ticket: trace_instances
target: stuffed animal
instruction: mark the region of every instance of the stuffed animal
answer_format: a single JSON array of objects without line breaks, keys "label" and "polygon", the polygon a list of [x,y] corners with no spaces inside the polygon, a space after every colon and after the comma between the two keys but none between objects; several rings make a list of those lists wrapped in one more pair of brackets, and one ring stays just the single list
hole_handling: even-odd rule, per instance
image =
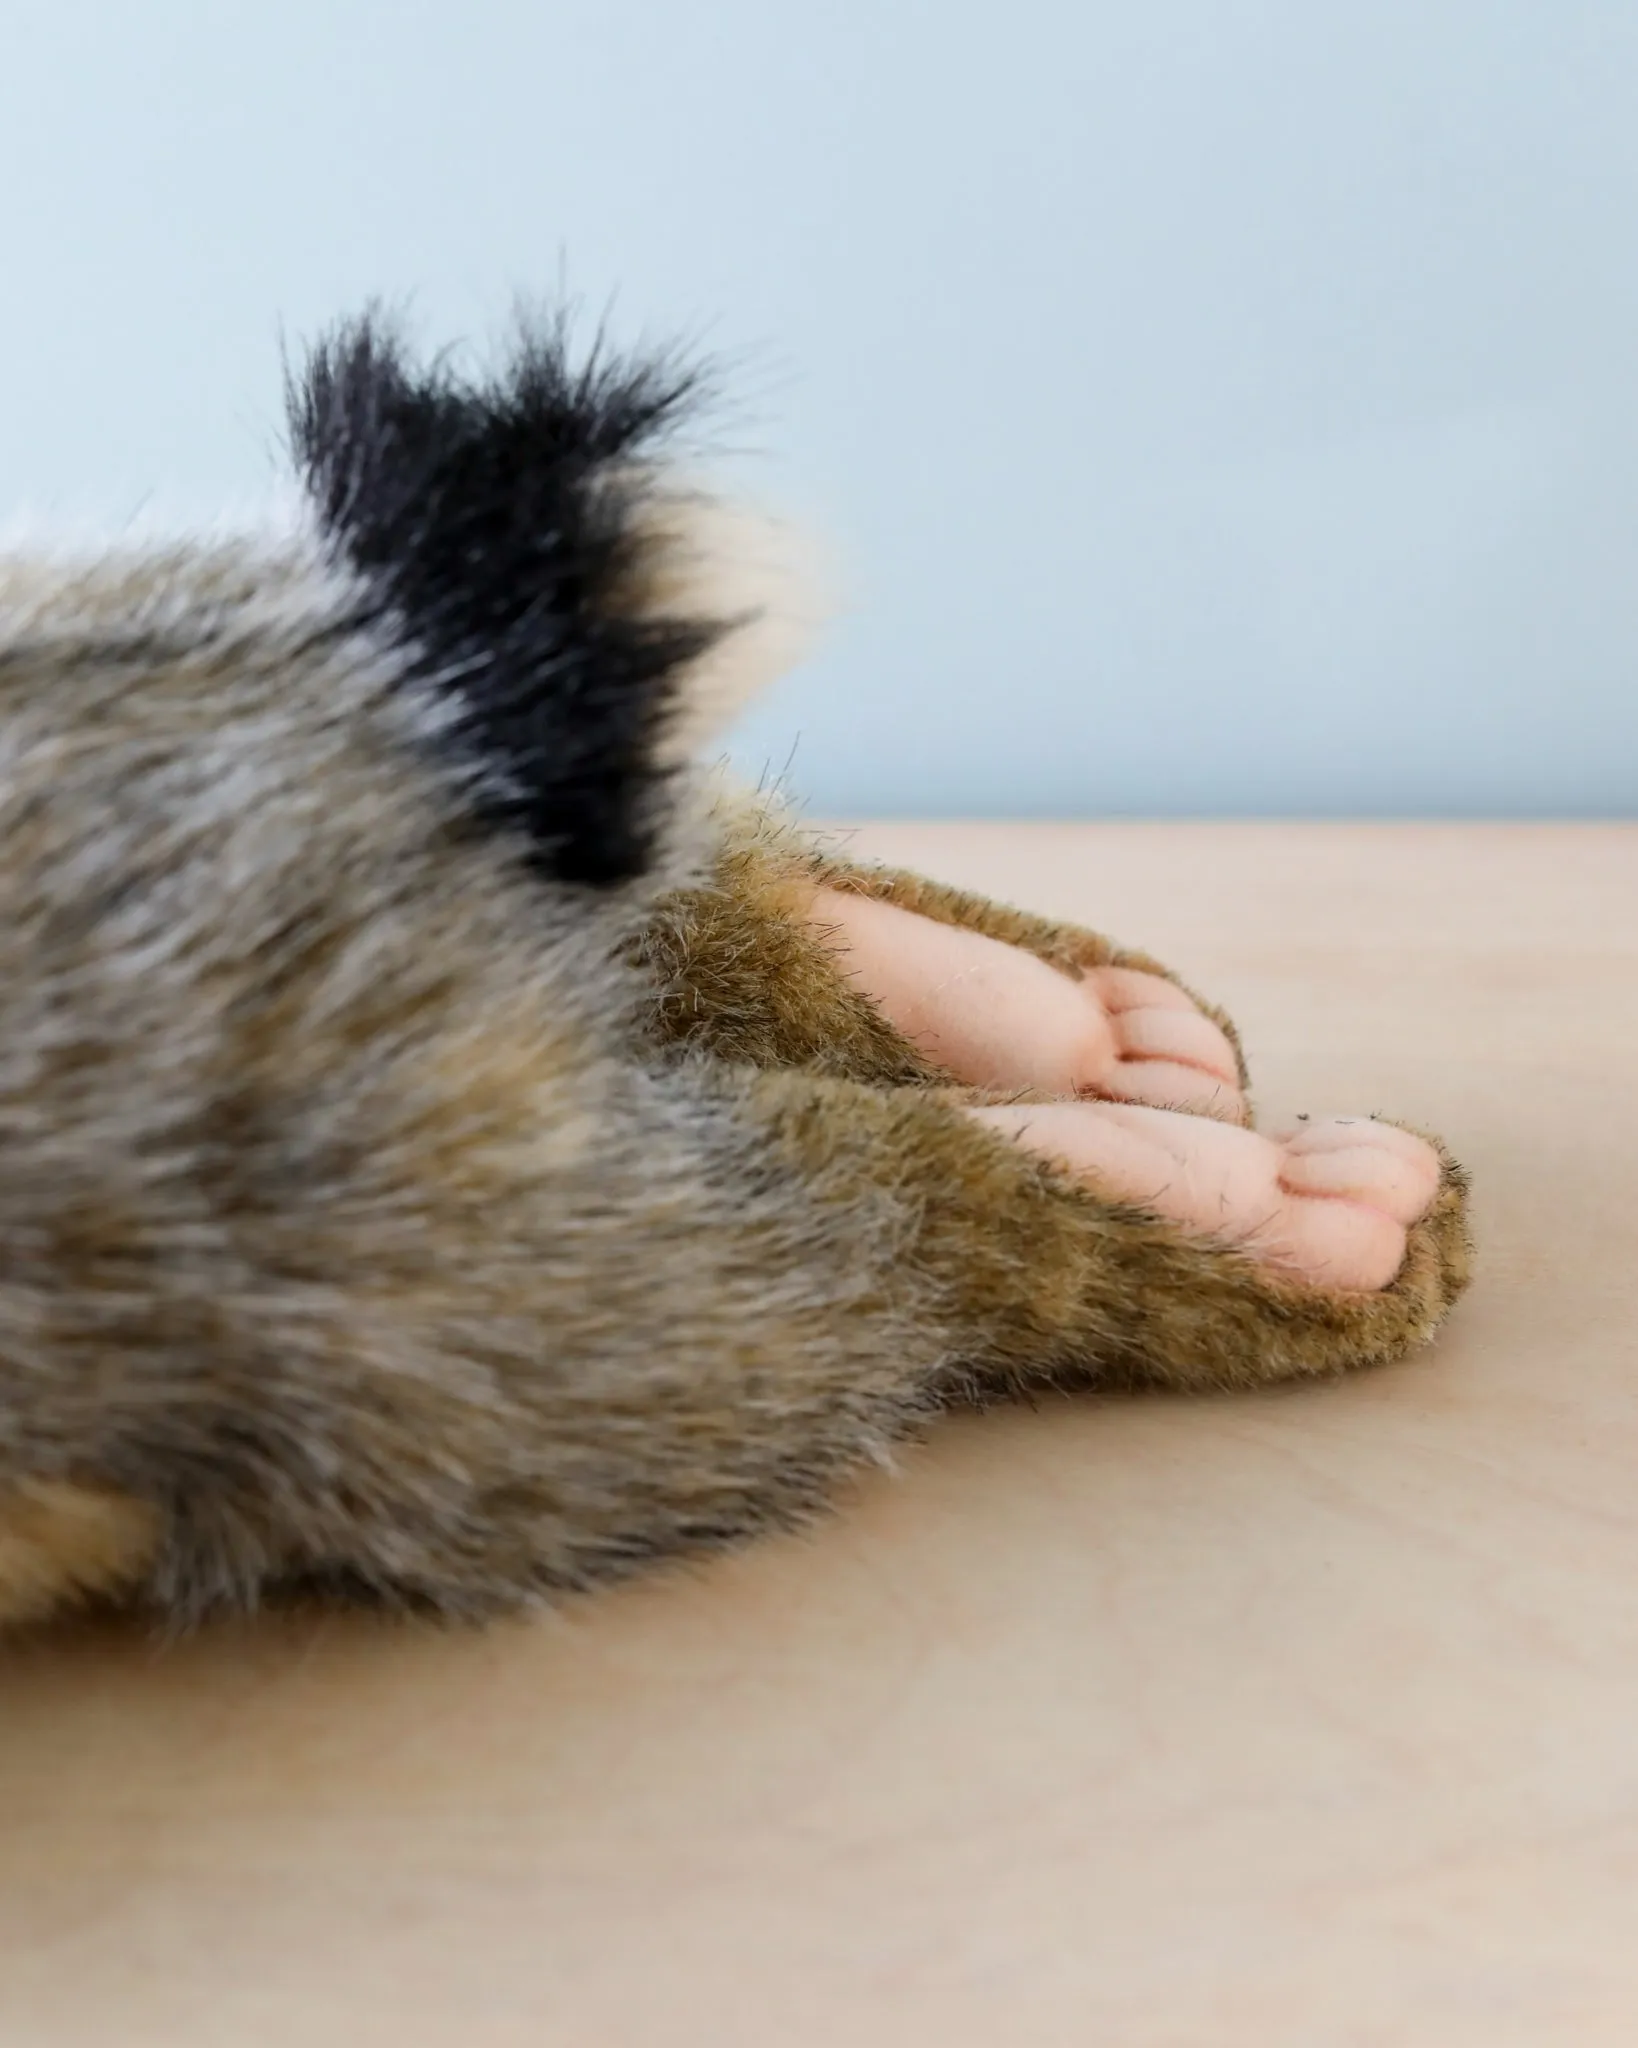
[{"label": "stuffed animal", "polygon": [[291,1592],[478,1617],[808,1518],[841,1480],[945,1407],[1041,1386],[1241,1388],[1389,1360],[1432,1334],[1467,1275],[1463,1175],[1436,1145],[1389,1123],[1340,1117],[1267,1137],[1251,1129],[1240,1049],[1230,1024],[1146,955],[895,870],[855,865],[697,763],[712,730],[777,652],[780,606],[741,587],[769,549],[674,465],[691,384],[663,363],[575,357],[560,325],[536,325],[493,376],[419,366],[392,326],[371,315],[320,345],[291,386],[293,441],[312,516],[292,531],[64,558],[12,556],[0,579],[0,1616],[32,1617],[79,1598],[121,1599],[180,1623]]}]

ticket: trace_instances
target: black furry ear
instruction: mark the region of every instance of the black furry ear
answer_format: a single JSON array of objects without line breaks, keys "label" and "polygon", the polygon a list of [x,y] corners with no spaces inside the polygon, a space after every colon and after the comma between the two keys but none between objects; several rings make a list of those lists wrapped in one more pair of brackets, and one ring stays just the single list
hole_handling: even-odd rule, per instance
[{"label": "black furry ear", "polygon": [[315,349],[287,393],[295,455],[323,520],[354,565],[376,584],[416,651],[416,672],[461,707],[457,730],[483,764],[486,813],[526,832],[535,865],[556,878],[609,885],[640,873],[650,857],[665,779],[661,741],[681,672],[715,644],[721,623],[646,612],[645,467],[694,396],[694,377],[663,362],[619,361],[596,350],[576,368],[564,319],[526,329],[505,371],[482,383],[460,383],[441,364],[413,368],[398,337],[373,314],[342,328]]}]

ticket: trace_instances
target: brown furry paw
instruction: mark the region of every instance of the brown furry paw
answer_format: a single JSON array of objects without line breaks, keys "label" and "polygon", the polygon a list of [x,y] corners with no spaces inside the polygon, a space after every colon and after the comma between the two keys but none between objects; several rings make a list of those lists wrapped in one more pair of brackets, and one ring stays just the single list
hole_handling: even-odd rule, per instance
[{"label": "brown furry paw", "polygon": [[1237,1125],[1247,1117],[1236,1051],[1223,1031],[1174,982],[1129,968],[1098,965],[1073,978],[1022,949],[970,929],[938,922],[870,897],[822,888],[815,896],[808,921],[827,937],[841,970],[920,1053],[962,1084],[990,1089],[1022,1089],[1057,1098],[1090,1098],[1186,1111]]}]

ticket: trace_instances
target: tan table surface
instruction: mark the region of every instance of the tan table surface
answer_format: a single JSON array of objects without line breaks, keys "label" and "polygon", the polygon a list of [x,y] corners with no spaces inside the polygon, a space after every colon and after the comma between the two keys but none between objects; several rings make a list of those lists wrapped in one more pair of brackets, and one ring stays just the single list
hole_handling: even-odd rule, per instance
[{"label": "tan table surface", "polygon": [[1236,1012],[1270,1108],[1393,1110],[1440,1129],[1477,1174],[1482,1280],[1437,1349],[1400,1368],[1327,1387],[1223,1401],[1067,1402],[950,1424],[820,1530],[528,1623],[460,1637],[327,1617],[220,1630],[165,1653],[119,1629],[71,1632],[0,1649],[0,2043],[264,2044],[844,2044],[1251,2048],[1638,2043],[1638,827],[1257,826],[879,826],[858,834],[869,849],[1101,925],[1168,957]]}]

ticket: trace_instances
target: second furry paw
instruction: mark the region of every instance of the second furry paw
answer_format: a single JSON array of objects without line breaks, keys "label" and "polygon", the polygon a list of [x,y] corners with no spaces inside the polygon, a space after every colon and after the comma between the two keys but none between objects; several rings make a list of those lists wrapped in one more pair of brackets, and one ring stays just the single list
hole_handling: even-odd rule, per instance
[{"label": "second furry paw", "polygon": [[972,1087],[1025,1090],[1061,1098],[1094,1098],[1183,1110],[1238,1124],[1246,1118],[1238,1061],[1228,1038],[1181,989],[1161,976],[1124,968],[1094,967],[1076,981],[1022,948],[867,897],[826,889],[818,892],[808,917],[834,950],[838,965],[907,1040],[955,1079]]},{"label": "second furry paw", "polygon": [[1404,1261],[1409,1233],[1431,1210],[1442,1183],[1441,1158],[1424,1139],[1367,1116],[1317,1119],[1293,1133],[1270,1136],[1142,1107],[1103,1103],[1000,1106],[971,1109],[974,1119],[1086,1180],[1108,1199],[1133,1203],[1181,1226],[1192,1235],[1233,1246],[1273,1272],[1344,1292],[1375,1292],[1389,1285]]}]

